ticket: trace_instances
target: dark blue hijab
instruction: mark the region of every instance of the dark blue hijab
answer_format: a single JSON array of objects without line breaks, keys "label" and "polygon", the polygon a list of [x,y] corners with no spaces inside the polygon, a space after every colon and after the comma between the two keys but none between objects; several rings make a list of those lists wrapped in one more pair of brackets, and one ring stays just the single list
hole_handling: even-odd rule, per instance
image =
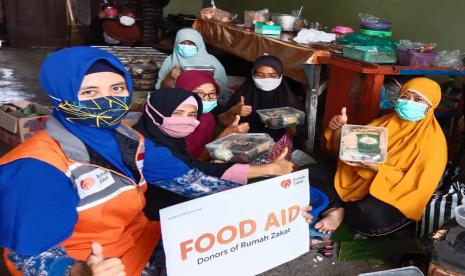
[{"label": "dark blue hijab", "polygon": [[66,48],[53,53],[43,62],[40,74],[40,83],[52,100],[54,108],[52,115],[56,118],[63,124],[65,128],[117,168],[128,177],[134,178],[129,169],[124,165],[118,145],[114,136],[114,128],[99,128],[77,124],[69,122],[57,108],[61,100],[78,101],[78,92],[84,77],[88,72],[89,68],[97,62],[103,60],[107,62],[121,73],[125,80],[129,92],[129,96],[132,97],[133,91],[133,85],[131,77],[122,64],[115,56],[105,51],[96,48],[84,46]]}]

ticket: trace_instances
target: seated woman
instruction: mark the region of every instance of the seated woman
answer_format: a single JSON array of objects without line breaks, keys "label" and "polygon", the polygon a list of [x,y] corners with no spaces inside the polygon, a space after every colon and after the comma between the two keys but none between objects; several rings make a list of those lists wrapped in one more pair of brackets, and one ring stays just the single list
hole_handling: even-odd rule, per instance
[{"label": "seated woman", "polygon": [[217,123],[216,118],[220,112],[220,107],[218,107],[217,102],[220,92],[220,88],[210,72],[193,70],[183,72],[180,74],[176,82],[175,87],[194,93],[202,99],[202,110],[200,114],[199,123],[195,130],[184,139],[187,152],[192,158],[204,161],[209,161],[210,157],[207,150],[205,149],[205,145],[215,140],[233,133],[247,133],[249,129],[249,123],[238,124],[240,118],[237,115],[234,122],[220,133],[217,137],[216,132]]},{"label": "seated woman", "polygon": [[159,72],[158,79],[155,88],[158,89],[161,87],[170,88],[174,87],[177,78],[186,66],[205,66],[205,65],[214,67],[214,79],[220,84],[221,90],[219,101],[221,104],[225,104],[230,95],[227,84],[227,78],[225,70],[221,63],[212,55],[208,54],[205,44],[200,33],[195,30],[188,28],[178,30],[175,40],[173,52],[164,62]]},{"label": "seated woman", "polygon": [[[206,179],[205,175],[197,170],[191,170],[181,161],[171,155],[168,149],[154,146],[152,142],[127,126],[120,124],[121,120],[128,111],[131,104],[132,82],[130,75],[116,57],[100,49],[89,47],[74,47],[60,50],[47,57],[41,69],[40,78],[41,84],[52,100],[54,110],[47,123],[46,129],[0,158],[0,210],[5,210],[0,216],[0,246],[6,249],[6,262],[13,273],[17,268],[24,275],[139,275],[143,272],[153,276],[155,265],[149,261],[160,238],[160,227],[158,221],[149,221],[143,212],[145,201],[146,181],[170,189],[194,193],[200,196],[198,179]],[[217,179],[204,195],[220,191],[238,185]]]},{"label": "seated woman", "polygon": [[224,125],[230,125],[235,119],[236,115],[242,116],[240,122],[247,122],[250,126],[249,132],[254,133],[268,133],[276,142],[274,149],[267,160],[271,160],[275,158],[279,155],[283,148],[288,148],[289,150],[287,158],[290,159],[293,146],[293,137],[297,135],[297,129],[300,136],[304,135],[305,130],[301,127],[292,127],[285,129],[273,129],[267,128],[255,111],[261,109],[284,107],[291,107],[303,111],[303,107],[299,102],[283,78],[284,68],[280,60],[273,56],[261,56],[254,63],[252,73],[245,82],[233,95],[225,107],[227,111],[218,116],[219,121]]},{"label": "seated woman", "polygon": [[[143,115],[134,128],[155,144],[155,145],[169,148],[174,156],[185,162],[190,168],[196,168],[209,175],[242,184],[247,184],[248,179],[267,176],[277,176],[292,172],[293,168],[293,164],[283,158],[287,152],[286,148],[283,153],[269,164],[258,165],[215,163],[202,162],[191,158],[186,151],[186,146],[185,137],[190,134],[195,130],[199,123],[198,118],[202,115],[197,111],[202,109],[202,102],[196,94],[180,89],[171,89],[167,88],[158,90],[152,93],[145,106]],[[186,200],[187,199],[168,193],[164,193],[155,187],[149,187],[147,194],[147,205],[151,208],[146,212],[149,217],[156,216],[150,210],[154,211]]]},{"label": "seated woman", "polygon": [[[441,93],[440,86],[435,82],[426,78],[416,78],[409,81],[402,87],[393,113],[384,116],[373,121],[368,125],[388,128],[387,160],[384,164],[349,162],[339,160],[334,181],[334,187],[341,201],[324,213],[322,218],[314,227],[323,232],[334,231],[344,219],[350,225],[363,234],[373,236],[388,234],[400,228],[410,221],[419,221],[426,205],[434,191],[443,173],[447,160],[447,146],[445,138],[440,126],[435,117],[434,112],[441,99]],[[341,128],[349,121],[344,107],[340,114],[332,118],[326,131],[325,136],[328,142],[328,148],[338,152],[341,135]]]}]

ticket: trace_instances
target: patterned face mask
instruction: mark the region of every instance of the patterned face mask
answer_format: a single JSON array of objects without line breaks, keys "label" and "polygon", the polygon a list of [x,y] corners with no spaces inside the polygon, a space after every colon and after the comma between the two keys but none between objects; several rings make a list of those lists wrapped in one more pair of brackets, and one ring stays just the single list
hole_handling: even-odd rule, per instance
[{"label": "patterned face mask", "polygon": [[131,102],[131,97],[119,97],[111,96],[109,97],[102,97],[91,100],[77,101],[61,101],[57,108],[69,122],[73,123],[101,128],[116,128],[127,113],[128,113]]}]

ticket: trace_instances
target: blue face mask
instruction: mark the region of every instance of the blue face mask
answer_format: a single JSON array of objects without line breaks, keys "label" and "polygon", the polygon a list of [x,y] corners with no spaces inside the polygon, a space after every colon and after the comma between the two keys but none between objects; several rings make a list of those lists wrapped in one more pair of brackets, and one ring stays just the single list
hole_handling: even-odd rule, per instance
[{"label": "blue face mask", "polygon": [[198,54],[198,50],[197,46],[193,45],[189,45],[179,44],[177,46],[177,50],[180,55],[185,58],[189,58],[194,56]]},{"label": "blue face mask", "polygon": [[402,99],[398,99],[395,108],[395,110],[398,116],[403,119],[411,122],[415,122],[423,119],[425,116],[428,106],[423,103],[421,103],[409,100]]},{"label": "blue face mask", "polygon": [[101,128],[116,128],[127,113],[128,113],[131,102],[131,97],[119,97],[111,96],[109,97],[102,97],[91,100],[77,101],[61,101],[57,108],[64,115],[65,119],[72,123],[73,123]]},{"label": "blue face mask", "polygon": [[202,113],[207,113],[213,110],[217,105],[217,100],[213,101],[202,101],[203,108]]}]

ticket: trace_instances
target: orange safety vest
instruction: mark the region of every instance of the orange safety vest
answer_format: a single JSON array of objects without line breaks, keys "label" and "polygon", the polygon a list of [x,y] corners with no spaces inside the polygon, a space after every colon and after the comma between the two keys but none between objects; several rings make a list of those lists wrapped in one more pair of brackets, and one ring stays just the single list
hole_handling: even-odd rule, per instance
[{"label": "orange safety vest", "polygon": [[[102,245],[104,256],[108,258],[115,257],[120,258],[125,266],[127,275],[140,275],[161,237],[159,221],[149,221],[144,214],[145,200],[144,193],[146,189],[146,183],[142,174],[144,146],[144,139],[142,135],[127,126],[122,125],[116,130],[124,135],[137,141],[139,145],[136,154],[136,163],[141,176],[139,183],[115,171],[75,159],[86,159],[79,156],[86,156],[87,151],[83,143],[76,137],[70,133],[52,116],[47,124],[47,129],[39,133],[24,143],[15,148],[0,159],[0,166],[24,158],[33,158],[47,163],[57,168],[69,177],[81,200],[77,206],[78,218],[71,236],[59,244],[64,247],[70,257],[83,261],[91,254],[91,242],[98,242]],[[14,275],[22,275],[17,271],[12,271],[13,266],[6,257],[7,266]],[[77,158],[71,159],[70,155]],[[72,149],[67,145],[73,145]]]}]

